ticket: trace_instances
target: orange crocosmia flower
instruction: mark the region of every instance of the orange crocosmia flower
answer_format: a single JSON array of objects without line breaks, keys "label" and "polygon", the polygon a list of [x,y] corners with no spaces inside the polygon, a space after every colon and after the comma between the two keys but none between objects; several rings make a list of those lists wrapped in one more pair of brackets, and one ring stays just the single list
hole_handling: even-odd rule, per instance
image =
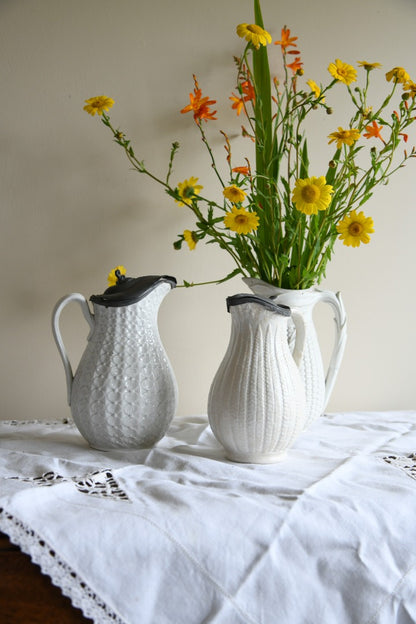
[{"label": "orange crocosmia flower", "polygon": [[239,173],[247,176],[250,175],[250,170],[248,166],[239,166],[241,167],[236,167],[232,169],[232,172]]},{"label": "orange crocosmia flower", "polygon": [[240,97],[241,98],[237,97],[234,93],[228,98],[233,102],[232,107],[232,109],[236,110],[238,116],[239,116],[244,107],[244,99]]},{"label": "orange crocosmia flower", "polygon": [[210,106],[216,103],[216,100],[210,100],[209,97],[202,97],[202,91],[199,87],[196,77],[194,75],[194,84],[195,82],[194,92],[189,94],[190,99],[190,103],[179,112],[184,113],[193,111],[194,120],[198,123],[202,119],[208,120],[209,119],[214,120],[216,119],[215,115],[217,111],[211,111]]},{"label": "orange crocosmia flower", "polygon": [[287,68],[291,69],[294,75],[295,74],[296,74],[298,70],[301,70],[302,68],[303,63],[301,61],[300,57],[297,57],[293,63],[287,64]]},{"label": "orange crocosmia flower", "polygon": [[233,92],[229,99],[233,102],[232,109],[235,109],[239,116],[244,107],[244,103],[248,101],[255,101],[255,93],[254,88],[250,81],[246,80],[240,84],[241,93],[240,97],[236,96]]},{"label": "orange crocosmia flower", "polygon": [[191,93],[189,94],[190,98],[190,104],[183,108],[180,112],[185,113],[193,111],[193,116],[195,121],[198,121],[202,119],[208,120],[209,119],[214,120],[216,119],[215,115],[217,111],[211,111],[209,107],[217,102],[215,100],[211,100],[207,97],[202,97],[202,93],[200,89],[196,89],[193,94]]},{"label": "orange crocosmia flower", "polygon": [[404,133],[399,133],[399,136],[402,136],[405,143],[407,143],[408,139],[408,134]]},{"label": "orange crocosmia flower", "polygon": [[372,124],[367,125],[365,128],[366,132],[362,135],[365,137],[369,139],[370,138],[378,138],[382,140],[384,143],[384,141],[380,133],[381,129],[382,130],[383,126],[379,126],[376,121],[373,121]]},{"label": "orange crocosmia flower", "polygon": [[279,41],[275,41],[274,44],[276,45],[280,45],[283,51],[286,51],[286,48],[291,46],[296,47],[296,45],[294,42],[299,38],[297,37],[291,37],[290,35],[291,31],[285,27],[281,29],[281,40]]},{"label": "orange crocosmia flower", "polygon": [[254,101],[255,99],[255,91],[253,86],[249,80],[247,80],[242,83],[241,82],[241,87],[244,97],[244,101]]}]

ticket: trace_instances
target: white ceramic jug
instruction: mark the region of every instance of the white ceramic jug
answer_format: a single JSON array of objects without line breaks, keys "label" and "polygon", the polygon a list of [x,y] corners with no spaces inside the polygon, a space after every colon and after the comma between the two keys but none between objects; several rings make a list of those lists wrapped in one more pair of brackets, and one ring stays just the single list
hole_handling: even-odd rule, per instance
[{"label": "white ceramic jug", "polygon": [[281,458],[285,451],[304,428],[305,422],[305,393],[297,365],[302,357],[304,338],[304,326],[300,315],[293,318],[297,324],[297,338],[293,356],[290,351],[287,338],[287,322],[291,315],[290,307],[274,303],[270,299],[252,294],[240,294],[227,298],[227,307],[232,319],[231,333],[228,348],[211,385],[208,400],[208,416],[213,433],[225,449],[227,458],[237,462],[272,463]]},{"label": "white ceramic jug", "polygon": [[[160,339],[157,324],[157,315],[160,304],[165,296],[176,284],[176,279],[168,276],[145,276],[137,278],[127,278],[119,274],[117,284],[109,288],[101,295],[93,295],[90,299],[93,304],[93,314],[83,294],[74,293],[64,297],[56,304],[52,318],[53,334],[64,365],[67,383],[68,399],[74,421],[81,433],[92,447],[102,450],[118,448],[148,448],[163,437],[175,413],[177,405],[177,384],[170,364]],[[91,329],[86,347],[74,376],[61,336],[59,321],[63,308],[71,301],[78,302]]]},{"label": "white ceramic jug", "polygon": [[[305,327],[305,342],[302,359],[299,366],[302,379],[305,387],[307,416],[306,427],[323,414],[331,395],[343,357],[347,338],[347,318],[341,294],[313,287],[302,290],[291,290],[279,288],[257,279],[251,278],[243,278],[244,282],[257,294],[268,297],[277,303],[289,306],[292,311],[302,316]],[[335,331],[335,337],[330,361],[326,373],[325,371],[319,342],[313,319],[314,308],[320,303],[329,304],[334,313]],[[290,321],[288,327],[288,337],[290,346],[293,347],[296,329]]]}]

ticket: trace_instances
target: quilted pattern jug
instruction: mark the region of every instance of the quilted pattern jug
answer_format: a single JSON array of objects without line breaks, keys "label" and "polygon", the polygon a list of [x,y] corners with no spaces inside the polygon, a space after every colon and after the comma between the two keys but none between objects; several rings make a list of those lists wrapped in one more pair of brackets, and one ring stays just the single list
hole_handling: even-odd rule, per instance
[{"label": "quilted pattern jug", "polygon": [[[68,400],[74,421],[82,435],[92,447],[102,450],[121,448],[149,448],[163,437],[176,411],[178,390],[172,368],[160,339],[157,323],[157,314],[162,300],[176,284],[176,279],[168,276],[145,276],[132,279],[118,274],[118,281],[101,295],[93,295],[90,299],[93,305],[93,313],[83,294],[73,293],[64,297],[56,304],[52,318],[52,330],[66,373]],[[78,302],[91,329],[87,345],[74,375],[60,332],[59,321],[63,308],[71,301]]]}]

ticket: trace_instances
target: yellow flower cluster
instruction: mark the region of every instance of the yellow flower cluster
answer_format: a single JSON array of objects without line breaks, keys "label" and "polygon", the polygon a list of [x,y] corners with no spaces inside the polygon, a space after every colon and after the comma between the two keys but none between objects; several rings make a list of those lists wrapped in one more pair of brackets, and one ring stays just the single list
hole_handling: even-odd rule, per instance
[{"label": "yellow flower cluster", "polygon": [[126,274],[126,270],[124,266],[122,265],[117,265],[108,275],[108,286],[110,287],[115,286],[118,282],[121,276],[125,276]]},{"label": "yellow flower cluster", "polygon": [[292,200],[298,210],[303,213],[308,215],[317,214],[319,211],[326,210],[331,201],[331,196],[333,189],[331,185],[326,184],[326,180],[324,176],[318,177],[320,178],[314,177],[303,179],[298,179],[296,182],[292,197]]},{"label": "yellow flower cluster", "polygon": [[224,223],[226,227],[238,234],[245,235],[257,229],[259,224],[259,218],[256,212],[248,212],[244,207],[238,208],[233,206],[230,213],[229,211],[224,218]]},{"label": "yellow flower cluster", "polygon": [[352,66],[348,64],[343,62],[339,59],[336,59],[334,63],[329,63],[328,70],[333,77],[337,80],[349,86],[351,83],[356,81],[357,75],[357,70]]},{"label": "yellow flower cluster", "polygon": [[243,23],[238,25],[236,31],[239,37],[247,39],[246,40],[250,43],[257,49],[261,46],[265,46],[271,43],[272,39],[270,34],[266,30],[255,24],[251,24]]},{"label": "yellow flower cluster", "polygon": [[83,109],[94,117],[96,113],[101,116],[105,110],[107,113],[114,104],[114,100],[113,99],[103,95],[94,97],[85,100],[85,105]]},{"label": "yellow flower cluster", "polygon": [[354,144],[360,137],[361,135],[358,129],[350,129],[346,130],[341,127],[338,127],[338,131],[330,134],[329,137],[330,139],[329,144],[335,142],[338,150],[343,144],[350,146]]},{"label": "yellow flower cluster", "polygon": [[189,206],[193,199],[198,195],[199,195],[204,186],[197,184],[198,178],[194,177],[190,177],[189,179],[185,180],[177,185],[177,192],[180,198],[175,200],[180,206]]},{"label": "yellow flower cluster", "polygon": [[196,246],[197,242],[197,238],[195,232],[194,232],[187,229],[183,231],[183,236],[185,241],[188,245],[190,250],[194,250]]},{"label": "yellow flower cluster", "polygon": [[410,82],[410,77],[408,73],[401,67],[395,67],[390,71],[386,73],[386,78],[388,82],[392,81],[396,83],[406,84],[406,83]]},{"label": "yellow flower cluster", "polygon": [[366,217],[362,211],[358,213],[353,209],[343,220],[341,220],[337,226],[337,230],[340,234],[339,239],[343,241],[343,244],[347,246],[358,247],[361,243],[368,244],[370,240],[369,234],[374,232],[374,225],[372,217]]}]

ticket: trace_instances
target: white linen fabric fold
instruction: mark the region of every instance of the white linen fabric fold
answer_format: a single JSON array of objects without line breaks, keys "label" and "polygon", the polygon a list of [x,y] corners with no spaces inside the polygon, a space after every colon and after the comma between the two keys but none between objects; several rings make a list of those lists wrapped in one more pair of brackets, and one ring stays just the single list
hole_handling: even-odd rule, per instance
[{"label": "white linen fabric fold", "polygon": [[302,434],[280,462],[273,465],[236,464],[226,460],[222,447],[215,440],[204,415],[174,420],[168,434],[157,446],[150,450],[102,452],[90,449],[72,423],[0,422],[0,529],[8,534],[96,624],[355,624],[415,624],[416,618],[416,411],[338,413],[324,416]]}]

